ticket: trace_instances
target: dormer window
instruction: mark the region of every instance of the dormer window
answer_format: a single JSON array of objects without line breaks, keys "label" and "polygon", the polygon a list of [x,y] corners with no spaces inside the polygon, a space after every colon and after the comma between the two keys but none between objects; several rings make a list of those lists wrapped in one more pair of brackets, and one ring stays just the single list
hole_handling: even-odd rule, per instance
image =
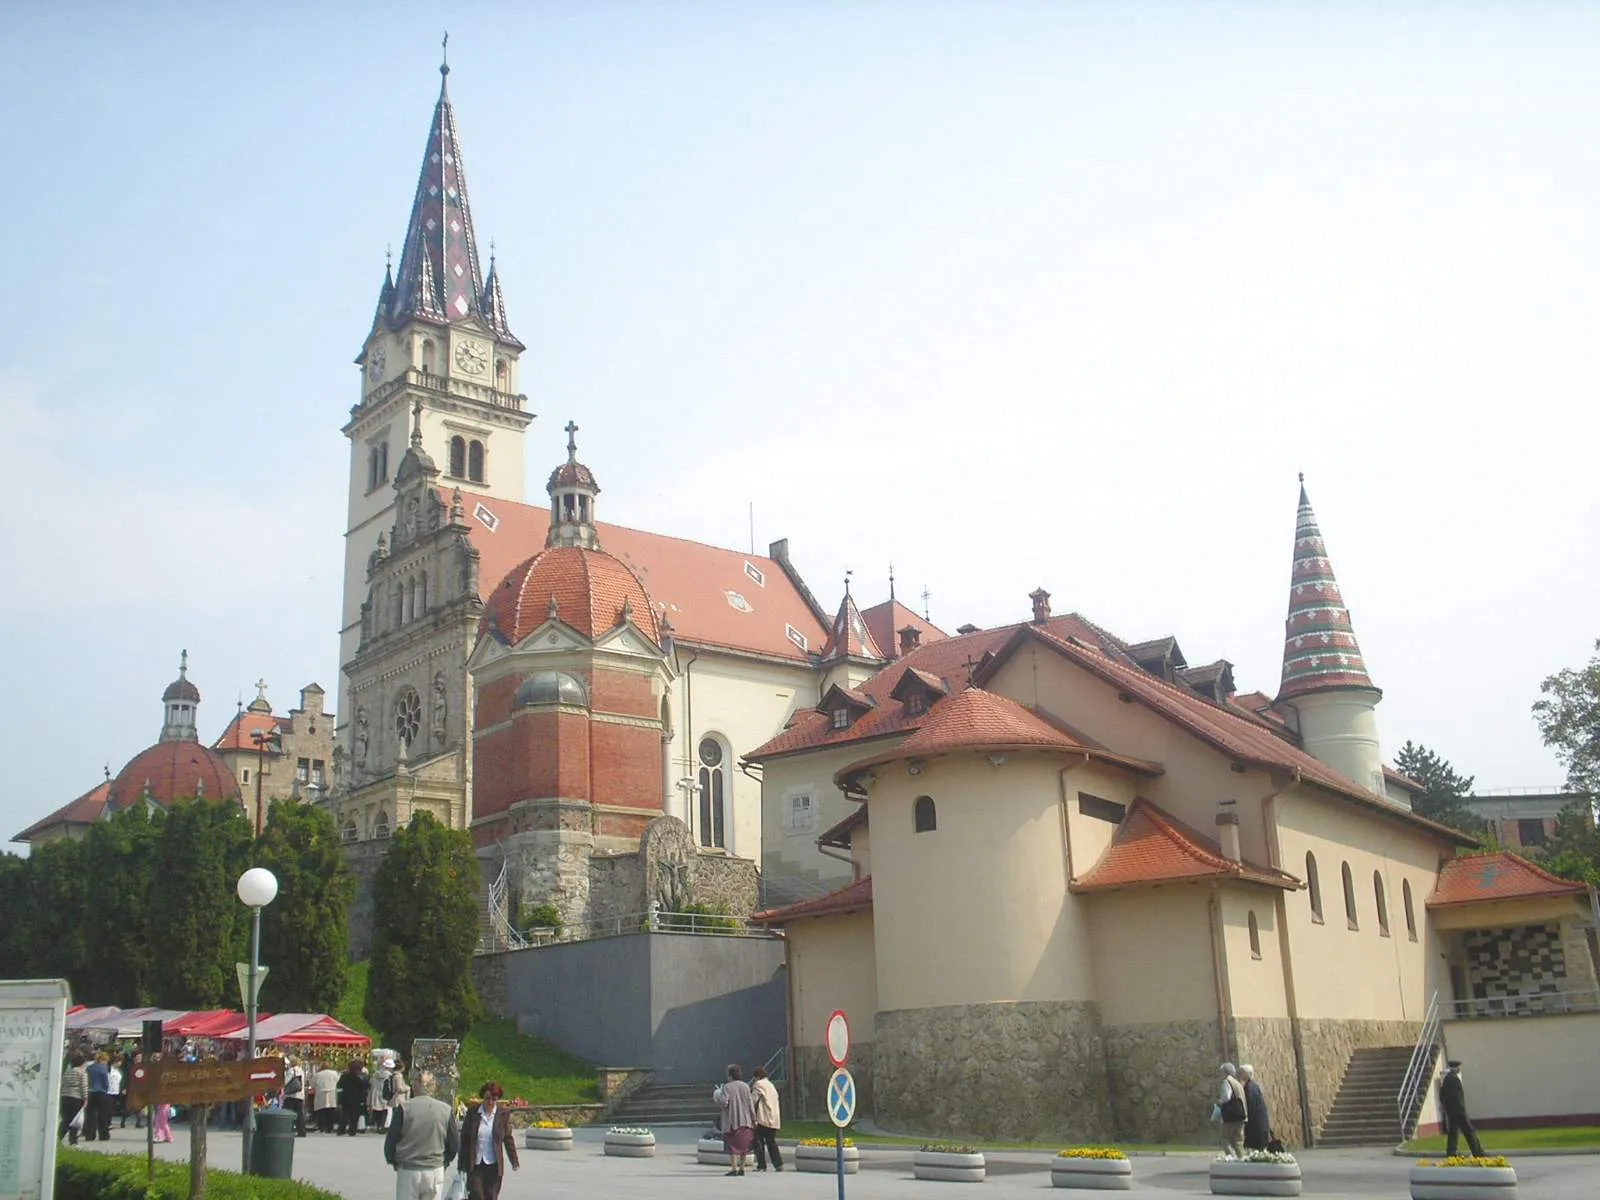
[{"label": "dormer window", "polygon": [[933,704],[948,694],[947,686],[942,679],[927,672],[908,666],[902,673],[891,692],[891,698],[900,701],[907,716],[920,716],[926,714]]},{"label": "dormer window", "polygon": [[925,692],[917,691],[909,695],[905,701],[906,711],[909,715],[923,715],[927,710],[927,696]]},{"label": "dormer window", "polygon": [[851,721],[851,716],[848,708],[842,706],[832,710],[831,717],[831,727],[835,730],[843,730],[849,728]]}]

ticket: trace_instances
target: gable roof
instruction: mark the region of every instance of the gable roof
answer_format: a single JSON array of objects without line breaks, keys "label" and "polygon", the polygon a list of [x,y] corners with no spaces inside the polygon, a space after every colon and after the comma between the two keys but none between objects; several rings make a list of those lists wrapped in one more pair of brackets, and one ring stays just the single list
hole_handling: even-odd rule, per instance
[{"label": "gable roof", "polygon": [[840,658],[863,659],[878,662],[885,660],[886,656],[865,623],[851,595],[847,590],[836,613],[826,642],[820,655],[824,663]]},{"label": "gable roof", "polygon": [[55,826],[89,825],[103,817],[110,790],[110,780],[104,780],[87,792],[12,837],[13,842],[28,843]]},{"label": "gable roof", "polygon": [[854,830],[868,824],[867,807],[863,804],[859,804],[852,812],[819,835],[816,840],[817,844],[845,850],[851,849],[851,838]]},{"label": "gable roof", "polygon": [[777,908],[755,913],[750,919],[753,923],[781,925],[802,918],[835,915],[872,908],[872,881],[870,875],[860,880],[830,893]]},{"label": "gable roof", "polygon": [[[287,717],[281,717],[268,713],[252,712],[245,708],[237,712],[223,732],[213,744],[212,748],[219,751],[232,751],[245,750],[253,752],[260,752],[252,736],[259,732],[265,739],[278,731],[288,731],[291,723]],[[281,753],[281,747],[268,742],[265,753],[272,754]]]},{"label": "gable roof", "polygon": [[1283,872],[1247,862],[1236,863],[1223,856],[1217,842],[1194,831],[1142,797],[1136,797],[1100,860],[1084,875],[1071,881],[1069,887],[1077,893],[1208,879],[1233,879],[1291,890],[1300,888],[1300,880]]},{"label": "gable roof", "polygon": [[[680,642],[805,663],[821,650],[828,632],[778,560],[597,521],[595,526],[601,548],[633,569]],[[480,555],[479,587],[487,598],[513,569],[544,548],[549,525],[549,509],[463,491],[462,507],[471,538]],[[440,489],[447,506],[450,499],[446,489]]]},{"label": "gable roof", "polygon": [[925,618],[897,600],[892,599],[860,611],[862,617],[876,644],[890,658],[899,658],[899,631],[910,625],[921,635],[920,644],[926,645],[949,636]]},{"label": "gable roof", "polygon": [[[943,682],[951,693],[963,691],[974,670],[991,654],[1003,647],[1021,626],[1011,625],[945,638],[921,645],[861,684],[857,690],[874,701],[877,707],[844,730],[833,730],[827,716],[812,710],[798,714],[786,730],[745,756],[746,761],[756,761],[820,747],[843,746],[915,730],[932,711],[932,706],[920,714],[908,713],[906,705],[891,697],[905,670],[915,669]],[[1101,633],[1076,613],[1050,619],[1046,627],[1060,630],[1064,636],[1080,636],[1097,640]]]},{"label": "gable roof", "polygon": [[981,687],[1019,647],[1033,640],[1109,683],[1119,691],[1235,761],[1264,770],[1288,774],[1459,846],[1477,846],[1475,838],[1421,817],[1367,791],[1278,736],[1266,726],[1157,679],[1080,639],[1057,636],[1048,626],[1029,626],[1021,627],[1001,651],[972,680]]},{"label": "gable roof", "polygon": [[1491,901],[1573,895],[1587,892],[1587,885],[1558,877],[1509,851],[1457,857],[1447,861],[1441,869],[1434,891],[1425,904],[1430,908],[1436,908]]}]

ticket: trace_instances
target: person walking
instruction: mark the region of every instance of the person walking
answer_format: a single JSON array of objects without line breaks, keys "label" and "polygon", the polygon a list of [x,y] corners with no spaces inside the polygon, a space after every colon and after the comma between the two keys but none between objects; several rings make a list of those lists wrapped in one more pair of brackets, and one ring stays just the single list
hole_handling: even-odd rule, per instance
[{"label": "person walking", "polygon": [[396,1200],[440,1200],[444,1190],[446,1164],[457,1160],[460,1150],[459,1131],[452,1107],[436,1098],[436,1078],[431,1072],[424,1071],[418,1079],[418,1095],[410,1103],[390,1110],[384,1146],[384,1158],[396,1171]]},{"label": "person walking", "polygon": [[1239,1074],[1243,1084],[1247,1114],[1243,1137],[1243,1145],[1246,1150],[1266,1150],[1271,1137],[1269,1109],[1261,1086],[1256,1079],[1253,1065],[1240,1063]]},{"label": "person walking", "polygon": [[520,1170],[520,1164],[509,1113],[498,1105],[504,1091],[497,1082],[489,1081],[480,1088],[480,1102],[469,1109],[461,1132],[458,1169],[466,1173],[469,1200],[497,1200],[504,1177],[505,1162],[508,1158],[514,1170]]},{"label": "person walking", "polygon": [[306,1089],[307,1081],[304,1061],[297,1057],[291,1056],[285,1059],[285,1078],[282,1105],[285,1110],[295,1114],[296,1137],[306,1137]]},{"label": "person walking", "polygon": [[753,1080],[750,1086],[754,1106],[756,1171],[766,1171],[768,1155],[775,1171],[782,1171],[783,1164],[776,1136],[781,1127],[779,1095],[762,1065],[752,1071]]},{"label": "person walking", "polygon": [[102,1139],[108,1141],[112,1118],[121,1115],[121,1128],[126,1126],[126,1113],[123,1104],[123,1074],[120,1057],[113,1052],[108,1058],[107,1068],[108,1082],[106,1108]]},{"label": "person walking", "polygon": [[1215,1108],[1216,1118],[1221,1122],[1221,1138],[1223,1147],[1228,1156],[1236,1159],[1244,1156],[1243,1136],[1248,1114],[1248,1108],[1244,1086],[1237,1077],[1238,1069],[1231,1061],[1221,1064],[1222,1081]]},{"label": "person walking", "polygon": [[327,1135],[335,1131],[335,1118],[338,1112],[338,1090],[341,1082],[340,1074],[324,1061],[314,1075],[314,1112],[318,1131]]},{"label": "person walking", "polygon": [[722,1110],[721,1126],[725,1147],[730,1157],[729,1176],[744,1176],[743,1160],[751,1151],[755,1136],[756,1116],[754,1102],[750,1087],[742,1080],[742,1069],[737,1063],[727,1066],[727,1080],[719,1090],[718,1100]]},{"label": "person walking", "polygon": [[1464,1135],[1473,1156],[1484,1157],[1484,1150],[1467,1112],[1461,1060],[1450,1060],[1440,1084],[1440,1101],[1443,1111],[1447,1137],[1447,1156],[1456,1157],[1459,1138]]},{"label": "person walking", "polygon": [[85,1106],[88,1094],[88,1083],[81,1054],[73,1053],[68,1058],[67,1064],[63,1070],[59,1095],[59,1114],[58,1141],[65,1136],[73,1147],[78,1144],[79,1132],[73,1123]]},{"label": "person walking", "polygon": [[107,1055],[102,1051],[87,1066],[86,1073],[88,1084],[87,1108],[84,1119],[84,1140],[90,1142],[98,1140],[109,1141],[110,1113],[108,1092],[110,1083]]},{"label": "person walking", "polygon": [[385,1058],[379,1064],[378,1068],[372,1076],[367,1103],[367,1127],[369,1131],[381,1132],[386,1130],[394,1064],[393,1060]]},{"label": "person walking", "polygon": [[356,1136],[360,1131],[360,1125],[367,1103],[367,1085],[362,1073],[362,1063],[357,1059],[351,1059],[344,1074],[338,1080],[336,1088],[339,1112],[340,1135]]},{"label": "person walking", "polygon": [[402,1059],[396,1062],[390,1077],[391,1090],[388,1105],[391,1115],[391,1121],[393,1111],[403,1106],[411,1095],[412,1091],[406,1072],[406,1062]]}]

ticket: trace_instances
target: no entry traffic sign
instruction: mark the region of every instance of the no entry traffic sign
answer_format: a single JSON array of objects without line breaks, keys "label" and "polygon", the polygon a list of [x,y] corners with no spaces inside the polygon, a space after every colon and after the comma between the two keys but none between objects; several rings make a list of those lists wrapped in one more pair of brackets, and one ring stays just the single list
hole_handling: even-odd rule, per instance
[{"label": "no entry traffic sign", "polygon": [[850,1046],[850,1034],[848,1021],[843,1010],[835,1010],[830,1016],[826,1029],[826,1048],[830,1062],[836,1068],[843,1068],[848,1062]]}]

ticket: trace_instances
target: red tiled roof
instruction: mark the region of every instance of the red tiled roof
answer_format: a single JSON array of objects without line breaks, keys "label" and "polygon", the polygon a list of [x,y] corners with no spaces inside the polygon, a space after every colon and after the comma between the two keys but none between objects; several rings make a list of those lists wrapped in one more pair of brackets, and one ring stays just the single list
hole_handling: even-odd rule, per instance
[{"label": "red tiled roof", "polygon": [[111,783],[108,804],[116,810],[137,804],[148,788],[150,795],[163,809],[178,801],[202,797],[206,799],[240,801],[240,786],[220,754],[194,741],[157,742],[131,759]]},{"label": "red tiled roof", "polygon": [[868,819],[866,806],[861,804],[847,816],[823,832],[816,840],[820,844],[825,844],[841,849],[850,849],[850,834],[857,828],[867,824]]},{"label": "red tiled roof", "polygon": [[1071,882],[1071,891],[1084,892],[1212,878],[1233,878],[1293,890],[1301,885],[1294,877],[1267,867],[1233,862],[1222,855],[1218,843],[1185,826],[1141,796],[1135,800],[1101,859],[1084,875]]},{"label": "red tiled roof", "polygon": [[841,914],[870,908],[872,904],[872,878],[868,876],[856,882],[824,895],[777,908],[755,913],[751,918],[753,922],[765,924],[783,924],[797,919]]},{"label": "red tiled roof", "polygon": [[863,610],[861,615],[875,642],[886,656],[899,657],[899,631],[909,625],[921,633],[920,645],[926,645],[948,637],[942,630],[897,600],[890,600]]},{"label": "red tiled roof", "polygon": [[[255,753],[258,749],[252,735],[259,732],[264,737],[270,736],[274,731],[287,731],[290,726],[289,718],[275,716],[269,713],[252,712],[247,709],[236,714],[211,748],[221,751],[247,750]],[[278,753],[281,749],[268,743],[268,753]]]},{"label": "red tiled roof", "polygon": [[1037,747],[1043,749],[1085,750],[1084,745],[1048,724],[1015,701],[975,687],[942,699],[931,708],[927,719],[896,751],[897,756],[932,756],[962,749]]},{"label": "red tiled roof", "polygon": [[[610,524],[596,523],[600,546],[630,567],[659,606],[658,614],[670,620],[680,641],[803,662],[822,647],[827,629],[776,560]],[[544,546],[549,526],[548,508],[463,492],[462,502],[473,543],[480,553],[480,589],[489,594],[519,565]],[[450,489],[440,489],[446,505],[450,504]],[[792,627],[804,646],[788,635]]]},{"label": "red tiled roof", "polygon": [[[843,746],[916,729],[927,717],[932,708],[920,714],[908,713],[904,704],[890,697],[906,670],[913,668],[945,683],[951,692],[960,692],[985,655],[999,651],[1021,626],[1010,625],[925,643],[860,685],[858,690],[876,701],[876,707],[844,730],[833,729],[827,715],[814,711],[800,713],[783,732],[745,757],[752,761],[824,746]],[[1064,636],[1079,636],[1099,642],[1100,632],[1075,613],[1051,619],[1046,628],[1059,629]]]},{"label": "red tiled roof", "polygon": [[104,814],[111,781],[105,780],[71,802],[35,823],[12,838],[12,842],[30,842],[40,835],[56,826],[90,825]]},{"label": "red tiled roof", "polygon": [[1446,862],[1440,872],[1435,889],[1427,901],[1427,907],[1433,908],[1500,900],[1572,895],[1587,892],[1586,885],[1557,877],[1509,851],[1457,857]]},{"label": "red tiled roof", "polygon": [[1196,737],[1240,762],[1266,770],[1287,772],[1403,822],[1432,832],[1456,845],[1477,845],[1476,840],[1458,831],[1422,818],[1369,792],[1276,735],[1271,729],[1158,679],[1101,651],[1055,635],[1048,627],[1024,626],[983,673],[991,674],[1026,639],[1033,638],[1096,675]]},{"label": "red tiled roof", "polygon": [[515,568],[486,596],[483,629],[494,629],[512,645],[520,642],[549,619],[552,599],[557,619],[592,640],[621,625],[625,612],[639,630],[659,646],[661,635],[656,609],[639,578],[626,563],[607,552],[574,547],[544,549]]},{"label": "red tiled roof", "polygon": [[847,591],[836,614],[820,659],[825,662],[844,657],[860,659],[883,660],[886,656],[867,627],[850,594]]}]

